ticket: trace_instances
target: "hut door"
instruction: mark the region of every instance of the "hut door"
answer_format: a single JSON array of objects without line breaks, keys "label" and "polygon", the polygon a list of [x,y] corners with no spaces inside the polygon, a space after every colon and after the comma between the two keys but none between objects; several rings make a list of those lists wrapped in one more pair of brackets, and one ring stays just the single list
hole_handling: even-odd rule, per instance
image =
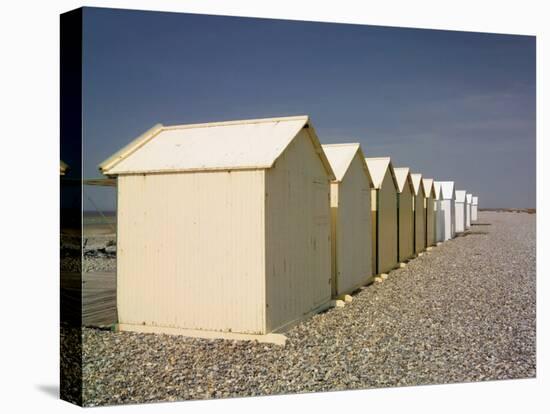
[{"label": "hut door", "polygon": [[311,291],[313,296],[313,306],[315,307],[320,305],[330,298],[331,290],[331,266],[330,211],[330,202],[329,185],[326,179],[314,181],[314,222],[312,240],[313,253],[312,258],[314,271],[312,275]]}]

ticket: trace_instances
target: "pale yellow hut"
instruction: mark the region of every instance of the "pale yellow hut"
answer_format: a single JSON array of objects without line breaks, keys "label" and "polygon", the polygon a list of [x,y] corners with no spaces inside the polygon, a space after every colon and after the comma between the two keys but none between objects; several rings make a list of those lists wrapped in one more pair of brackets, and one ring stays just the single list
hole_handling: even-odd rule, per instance
[{"label": "pale yellow hut", "polygon": [[394,170],[398,187],[398,261],[405,262],[414,256],[414,212],[413,208],[414,192],[414,187],[412,182],[409,168],[395,168]]},{"label": "pale yellow hut", "polygon": [[443,197],[442,186],[441,182],[435,181],[434,180],[435,198],[435,212],[436,230],[435,228],[436,236],[436,243],[442,243],[445,239],[445,213],[443,209]]},{"label": "pale yellow hut", "polygon": [[422,174],[411,174],[411,178],[414,186],[414,214],[415,218],[414,223],[415,238],[414,249],[416,254],[417,254],[425,250],[426,246],[426,219],[425,196],[424,189],[422,185]]},{"label": "pale yellow hut", "polygon": [[380,157],[376,158],[366,158],[368,169],[374,185],[371,195],[372,225],[373,251],[373,273],[378,274],[388,272],[398,266],[397,253],[398,238],[397,229],[397,191],[398,187],[392,164],[389,157]]},{"label": "pale yellow hut", "polygon": [[262,335],[283,330],[297,321],[329,306],[331,297],[330,183],[335,177],[308,116],[168,126],[157,125],[102,163],[99,168],[105,175],[117,177],[117,309],[120,329],[147,332],[179,333],[192,336],[246,338],[251,334],[265,341]]},{"label": "pale yellow hut", "polygon": [[434,181],[432,178],[423,178],[422,181],[425,197],[426,225],[426,247],[432,246],[436,244],[436,209],[435,211],[436,195]]},{"label": "pale yellow hut", "polygon": [[362,286],[373,282],[372,264],[371,211],[370,193],[373,186],[363,154],[359,144],[355,143],[348,144],[335,144],[322,146],[334,172],[336,179],[331,183],[332,265],[332,294],[334,298],[352,292]]}]

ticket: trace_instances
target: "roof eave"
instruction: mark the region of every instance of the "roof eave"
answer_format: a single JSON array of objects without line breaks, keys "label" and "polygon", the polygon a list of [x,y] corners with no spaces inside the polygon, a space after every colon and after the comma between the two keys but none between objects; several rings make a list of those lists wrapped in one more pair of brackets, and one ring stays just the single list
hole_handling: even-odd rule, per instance
[{"label": "roof eave", "polygon": [[212,167],[184,168],[162,169],[155,169],[132,171],[134,170],[121,171],[114,174],[107,174],[105,175],[120,176],[134,175],[155,174],[162,174],[185,173],[208,172],[223,172],[240,171],[244,171],[265,170],[273,167],[270,165],[259,165],[255,166],[229,167],[225,166],[217,167]]},{"label": "roof eave", "polygon": [[108,158],[98,165],[100,172],[106,175],[109,175],[109,171],[120,162],[140,148],[148,142],[155,136],[163,129],[163,125],[159,123],[155,125],[151,128],[133,140],[121,149]]},{"label": "roof eave", "polygon": [[357,151],[359,153],[363,168],[367,175],[369,182],[369,187],[372,189],[376,188],[374,186],[373,180],[367,165],[365,158],[365,156],[362,150],[360,144]]},{"label": "roof eave", "polygon": [[388,168],[390,169],[390,173],[396,190],[398,191],[399,188],[396,176],[395,175],[393,164],[392,165],[391,158],[388,164]]},{"label": "roof eave", "polygon": [[295,119],[303,119],[303,124],[301,128],[292,140],[290,140],[286,147],[282,149],[280,153],[275,158],[271,164],[268,168],[273,167],[277,161],[286,150],[295,137],[296,137],[301,130],[305,129],[309,137],[315,148],[316,152],[320,158],[323,165],[328,175],[329,181],[335,181],[336,177],[334,172],[322,147],[315,131],[313,127],[310,122],[309,116],[300,116]]}]

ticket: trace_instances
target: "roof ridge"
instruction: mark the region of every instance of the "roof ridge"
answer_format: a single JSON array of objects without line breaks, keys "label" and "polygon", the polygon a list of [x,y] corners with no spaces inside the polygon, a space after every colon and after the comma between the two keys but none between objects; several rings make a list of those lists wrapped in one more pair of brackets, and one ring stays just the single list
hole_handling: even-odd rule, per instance
[{"label": "roof ridge", "polygon": [[354,143],[342,143],[324,144],[320,144],[323,146],[331,147],[340,146],[351,146],[360,145],[360,143],[352,142]]},{"label": "roof ridge", "polygon": [[302,120],[306,123],[309,122],[309,115],[296,115],[298,116],[279,117],[248,119],[235,120],[219,121],[198,123],[186,124],[163,125],[162,128],[164,130],[187,129],[198,128],[203,128],[223,126],[237,125],[250,124],[265,123],[276,122],[284,122]]}]

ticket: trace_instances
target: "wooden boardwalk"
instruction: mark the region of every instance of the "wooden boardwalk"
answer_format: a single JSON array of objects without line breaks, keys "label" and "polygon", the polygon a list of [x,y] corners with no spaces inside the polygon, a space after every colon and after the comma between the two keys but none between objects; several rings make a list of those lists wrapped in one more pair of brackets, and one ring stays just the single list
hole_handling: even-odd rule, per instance
[{"label": "wooden boardwalk", "polygon": [[[62,309],[74,317],[70,319],[77,319],[80,312],[82,315],[82,326],[106,326],[111,325],[117,322],[116,303],[116,274],[113,272],[95,272],[82,274],[82,287],[80,288],[79,283],[80,279],[78,273],[62,273],[61,280],[61,293]],[[82,307],[80,310],[80,303],[82,303]]]}]

